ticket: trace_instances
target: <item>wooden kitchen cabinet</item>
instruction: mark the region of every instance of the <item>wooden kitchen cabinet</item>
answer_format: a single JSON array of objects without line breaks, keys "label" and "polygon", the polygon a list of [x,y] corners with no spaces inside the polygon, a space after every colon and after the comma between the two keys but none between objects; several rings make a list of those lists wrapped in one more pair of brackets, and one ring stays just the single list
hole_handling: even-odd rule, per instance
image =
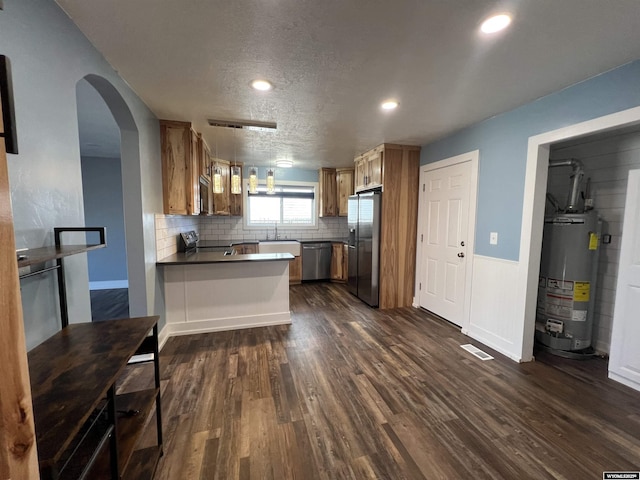
[{"label": "wooden kitchen cabinet", "polygon": [[348,277],[347,271],[348,259],[348,251],[347,246],[342,242],[332,243],[331,264],[330,276],[332,281],[337,282],[346,282]]},{"label": "wooden kitchen cabinet", "polygon": [[321,168],[319,171],[319,177],[320,217],[329,217],[337,215],[337,190],[336,169],[332,168]]},{"label": "wooden kitchen cabinet", "polygon": [[219,168],[222,178],[223,193],[213,193],[213,215],[230,216],[230,201],[231,197],[230,190],[230,162],[219,159],[213,159],[212,176],[212,185],[215,185],[214,175],[216,171],[216,168]]},{"label": "wooden kitchen cabinet", "polygon": [[200,190],[199,177],[200,169],[197,150],[198,138],[190,123],[164,120],[160,120],[161,136],[161,146],[163,189],[163,209],[165,214],[196,215],[200,213]]},{"label": "wooden kitchen cabinet", "polygon": [[255,243],[245,243],[247,244],[242,244],[234,245],[233,248],[236,252],[238,254],[257,254],[258,252],[258,245]]},{"label": "wooden kitchen cabinet", "polygon": [[394,144],[382,144],[355,158],[356,192],[378,187],[382,189],[380,249],[379,308],[383,309],[410,306],[413,299],[414,289],[417,227],[420,147]]},{"label": "wooden kitchen cabinet", "polygon": [[384,145],[381,145],[355,158],[355,191],[358,192],[363,190],[367,190],[383,186],[383,169]]},{"label": "wooden kitchen cabinet", "polygon": [[201,134],[198,134],[198,154],[199,164],[200,176],[210,182],[211,180],[211,165],[212,161],[209,147],[203,139]]},{"label": "wooden kitchen cabinet", "polygon": [[200,182],[200,215],[211,215],[213,211],[213,201],[211,179],[211,159],[210,150],[200,134],[198,134],[198,139],[197,146]]},{"label": "wooden kitchen cabinet", "polygon": [[354,168],[338,168],[336,171],[337,195],[337,216],[347,216],[348,212],[348,197],[354,194]]},{"label": "wooden kitchen cabinet", "polygon": [[297,255],[294,259],[289,261],[289,284],[300,284],[302,281],[302,257]]}]

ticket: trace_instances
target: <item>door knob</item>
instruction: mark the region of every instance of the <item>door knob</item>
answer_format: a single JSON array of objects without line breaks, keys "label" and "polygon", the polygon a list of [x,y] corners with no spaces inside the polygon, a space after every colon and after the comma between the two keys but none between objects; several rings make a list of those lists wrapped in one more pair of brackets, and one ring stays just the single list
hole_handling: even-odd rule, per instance
[{"label": "door knob", "polygon": [[460,258],[464,258],[464,256],[465,256],[463,252],[460,252],[456,255]]},{"label": "door knob", "polygon": [[461,241],[460,244],[461,246],[465,246],[465,242],[463,241]]}]

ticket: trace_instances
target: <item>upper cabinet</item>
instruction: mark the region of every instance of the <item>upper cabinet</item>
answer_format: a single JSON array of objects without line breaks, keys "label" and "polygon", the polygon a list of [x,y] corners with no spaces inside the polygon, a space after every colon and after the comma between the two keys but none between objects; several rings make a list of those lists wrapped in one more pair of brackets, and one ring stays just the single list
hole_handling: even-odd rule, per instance
[{"label": "upper cabinet", "polygon": [[[230,216],[230,199],[231,195],[230,190],[230,164],[228,161],[219,159],[213,159],[212,177],[213,191],[213,214]],[[217,184],[218,180],[222,189],[222,193],[216,193]],[[221,176],[219,181],[217,177],[218,173]]]},{"label": "upper cabinet", "polygon": [[[212,158],[210,149],[200,134],[194,131],[189,122],[160,120],[161,133],[163,190],[163,209],[165,214],[242,216],[243,195],[231,193],[231,165],[229,161]],[[222,193],[214,193],[214,185],[218,181],[222,189]],[[240,170],[240,185],[242,185],[242,165],[238,163]],[[216,171],[221,177],[215,176]]]},{"label": "upper cabinet", "polygon": [[199,162],[200,176],[204,178],[207,181],[211,182],[211,165],[212,161],[209,147],[203,139],[201,134],[198,134],[198,148]]},{"label": "upper cabinet", "polygon": [[197,147],[199,168],[200,182],[199,188],[200,190],[200,215],[211,215],[213,208],[213,202],[211,180],[211,159],[210,150],[200,134],[198,134],[198,138]]},{"label": "upper cabinet", "polygon": [[332,168],[321,168],[319,171],[319,189],[320,205],[319,216],[322,217],[337,216],[337,192],[336,169]]},{"label": "upper cabinet", "polygon": [[348,212],[348,197],[354,194],[354,168],[338,168],[336,171],[337,195],[337,216],[347,216]]},{"label": "upper cabinet", "polygon": [[163,192],[163,208],[165,214],[196,215],[200,213],[200,183],[199,178],[200,168],[198,156],[198,136],[192,128],[190,123],[173,121],[160,120],[161,136],[162,160]]},{"label": "upper cabinet", "polygon": [[355,158],[355,192],[381,187],[383,184],[383,171],[384,145],[381,145]]},{"label": "upper cabinet", "polygon": [[341,216],[347,216],[348,197],[354,193],[354,168],[321,168],[319,171],[319,177],[320,217]]}]

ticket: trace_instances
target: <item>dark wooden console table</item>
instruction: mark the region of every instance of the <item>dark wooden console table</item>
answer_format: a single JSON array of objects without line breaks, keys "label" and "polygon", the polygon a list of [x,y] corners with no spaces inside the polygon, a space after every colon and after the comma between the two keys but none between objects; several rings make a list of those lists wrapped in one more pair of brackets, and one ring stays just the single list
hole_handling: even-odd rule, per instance
[{"label": "dark wooden console table", "polygon": [[[28,357],[41,479],[83,479],[120,478],[140,480],[152,478],[162,451],[162,439],[157,316],[152,316],[90,323],[70,324],[28,353]],[[116,396],[116,381],[133,355],[153,353],[155,388]],[[136,444],[155,404],[157,445],[136,451]]]}]

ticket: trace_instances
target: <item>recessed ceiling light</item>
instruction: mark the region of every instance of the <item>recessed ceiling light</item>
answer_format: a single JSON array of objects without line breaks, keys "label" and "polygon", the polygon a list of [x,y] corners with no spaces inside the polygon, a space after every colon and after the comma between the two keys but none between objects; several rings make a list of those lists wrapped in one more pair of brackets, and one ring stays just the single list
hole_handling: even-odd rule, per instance
[{"label": "recessed ceiling light", "polygon": [[291,168],[293,165],[293,161],[291,160],[284,159],[280,160],[276,160],[276,166],[282,168]]},{"label": "recessed ceiling light", "polygon": [[482,32],[488,34],[495,33],[504,29],[511,23],[511,17],[506,14],[493,15],[495,16],[490,17],[483,22],[480,28]]},{"label": "recessed ceiling light", "polygon": [[381,108],[384,110],[392,110],[396,109],[399,105],[397,101],[393,100],[387,100],[381,104]]},{"label": "recessed ceiling light", "polygon": [[258,79],[251,82],[251,86],[255,89],[261,91],[267,91],[272,90],[273,86],[269,81],[265,80]]}]

